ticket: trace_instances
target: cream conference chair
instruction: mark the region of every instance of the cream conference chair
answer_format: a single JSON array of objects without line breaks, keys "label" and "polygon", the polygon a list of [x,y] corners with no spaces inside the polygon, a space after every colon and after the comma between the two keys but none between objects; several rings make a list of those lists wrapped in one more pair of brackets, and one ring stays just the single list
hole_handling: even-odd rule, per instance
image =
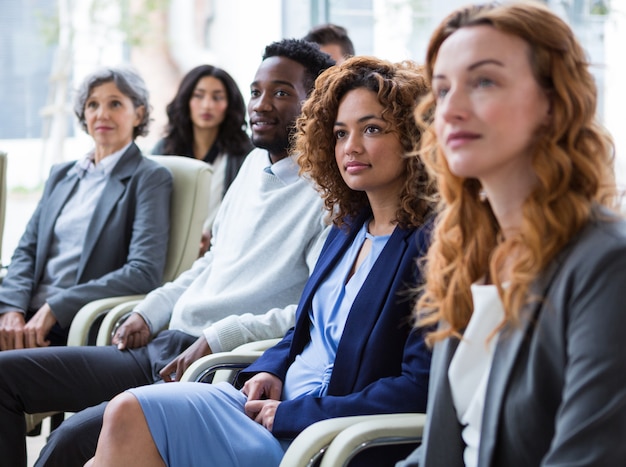
[{"label": "cream conference chair", "polygon": [[[171,170],[173,178],[173,189],[170,201],[170,235],[167,256],[162,283],[170,281],[189,268],[198,256],[203,224],[207,217],[212,169],[210,165],[192,158],[180,156],[147,156]],[[95,343],[95,336],[98,330],[98,324],[111,309],[122,303],[138,303],[145,295],[134,295],[107,298],[91,302],[79,310],[70,327],[67,345],[87,345]],[[30,431],[52,412],[43,414],[26,414],[27,431]]]}]

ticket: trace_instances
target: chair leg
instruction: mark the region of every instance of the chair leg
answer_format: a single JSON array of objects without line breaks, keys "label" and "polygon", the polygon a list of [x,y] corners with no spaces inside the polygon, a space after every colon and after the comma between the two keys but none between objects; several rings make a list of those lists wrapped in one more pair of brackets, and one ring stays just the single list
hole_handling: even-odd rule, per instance
[{"label": "chair leg", "polygon": [[26,433],[26,436],[33,437],[39,436],[41,433],[42,423],[41,421],[35,425],[31,430]]},{"label": "chair leg", "polygon": [[65,412],[59,412],[54,414],[49,418],[51,419],[50,424],[50,430],[51,432],[55,429],[59,427],[64,420],[65,416]]},{"label": "chair leg", "polygon": [[[59,427],[64,420],[65,416],[65,412],[55,412],[57,413],[43,414],[43,417],[39,416],[39,420],[37,423],[37,418],[32,419],[30,424],[27,420],[27,425],[33,427],[28,431],[26,435],[32,437],[41,435],[42,423],[42,418],[50,417],[50,432]],[[28,421],[28,417],[33,417],[30,415],[26,415]],[[36,415],[34,417],[37,417],[37,413]]]}]

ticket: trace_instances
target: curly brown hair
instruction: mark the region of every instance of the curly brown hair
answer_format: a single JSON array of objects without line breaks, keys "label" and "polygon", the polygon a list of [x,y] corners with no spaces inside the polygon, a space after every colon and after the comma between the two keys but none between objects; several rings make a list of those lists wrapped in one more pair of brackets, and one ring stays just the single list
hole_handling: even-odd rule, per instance
[{"label": "curly brown hair", "polygon": [[[427,52],[426,73],[431,80],[440,47],[448,37],[461,28],[479,25],[486,25],[523,39],[530,47],[530,65],[537,82],[549,98],[551,105],[551,123],[538,131],[533,151],[532,165],[539,181],[523,204],[520,234],[501,240],[499,226],[489,203],[480,200],[481,183],[476,179],[458,177],[450,172],[443,152],[429,123],[420,116],[433,114],[436,103],[432,94],[422,102],[416,112],[416,117],[425,130],[422,150],[425,163],[436,175],[441,201],[434,237],[426,262],[426,287],[417,307],[418,325],[428,326],[444,320],[449,325],[429,335],[429,343],[454,335],[459,336],[473,315],[470,285],[485,276],[491,277],[498,288],[504,304],[506,321],[516,324],[523,305],[534,300],[542,300],[530,293],[531,285],[557,254],[589,220],[594,203],[616,208],[617,193],[613,172],[613,145],[610,136],[596,121],[596,88],[583,50],[568,25],[544,5],[528,3],[493,4],[465,6],[450,14],[433,33]],[[509,287],[503,289],[498,273],[510,265]]]},{"label": "curly brown hair", "polygon": [[317,185],[323,197],[327,210],[333,214],[333,222],[340,226],[370,206],[365,193],[350,189],[343,180],[335,159],[335,143],[334,126],[340,102],[347,92],[359,88],[369,89],[377,94],[379,102],[384,108],[382,118],[390,124],[391,131],[397,134],[404,151],[407,175],[395,221],[402,227],[420,226],[432,209],[435,189],[421,159],[416,155],[420,145],[421,133],[414,120],[413,113],[418,100],[429,92],[422,67],[410,61],[395,63],[372,57],[358,56],[349,59],[342,64],[329,68],[316,79],[314,91],[303,105],[301,114],[297,121],[293,149],[298,158],[302,173],[310,177]]}]

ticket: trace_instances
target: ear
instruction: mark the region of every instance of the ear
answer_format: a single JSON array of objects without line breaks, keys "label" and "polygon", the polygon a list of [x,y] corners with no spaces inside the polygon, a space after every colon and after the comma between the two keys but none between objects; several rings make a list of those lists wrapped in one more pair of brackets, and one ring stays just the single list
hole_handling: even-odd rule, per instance
[{"label": "ear", "polygon": [[141,123],[144,117],[145,113],[145,108],[143,105],[136,108],[135,107],[135,111],[136,117],[135,118],[134,125],[132,126],[136,127]]},{"label": "ear", "polygon": [[542,123],[545,126],[549,126],[552,121],[553,111],[553,97],[552,93],[548,91],[544,91],[544,95],[546,100],[547,107],[545,113]]}]

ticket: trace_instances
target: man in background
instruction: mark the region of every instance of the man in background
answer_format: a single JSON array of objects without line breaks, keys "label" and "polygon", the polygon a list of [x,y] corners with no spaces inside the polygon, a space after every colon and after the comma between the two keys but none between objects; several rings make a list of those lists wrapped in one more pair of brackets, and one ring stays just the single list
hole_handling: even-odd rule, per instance
[{"label": "man in background", "polygon": [[321,51],[329,54],[336,64],[340,64],[348,58],[356,54],[353,43],[344,27],[329,23],[313,27],[302,39],[306,41],[315,43],[319,45]]}]

